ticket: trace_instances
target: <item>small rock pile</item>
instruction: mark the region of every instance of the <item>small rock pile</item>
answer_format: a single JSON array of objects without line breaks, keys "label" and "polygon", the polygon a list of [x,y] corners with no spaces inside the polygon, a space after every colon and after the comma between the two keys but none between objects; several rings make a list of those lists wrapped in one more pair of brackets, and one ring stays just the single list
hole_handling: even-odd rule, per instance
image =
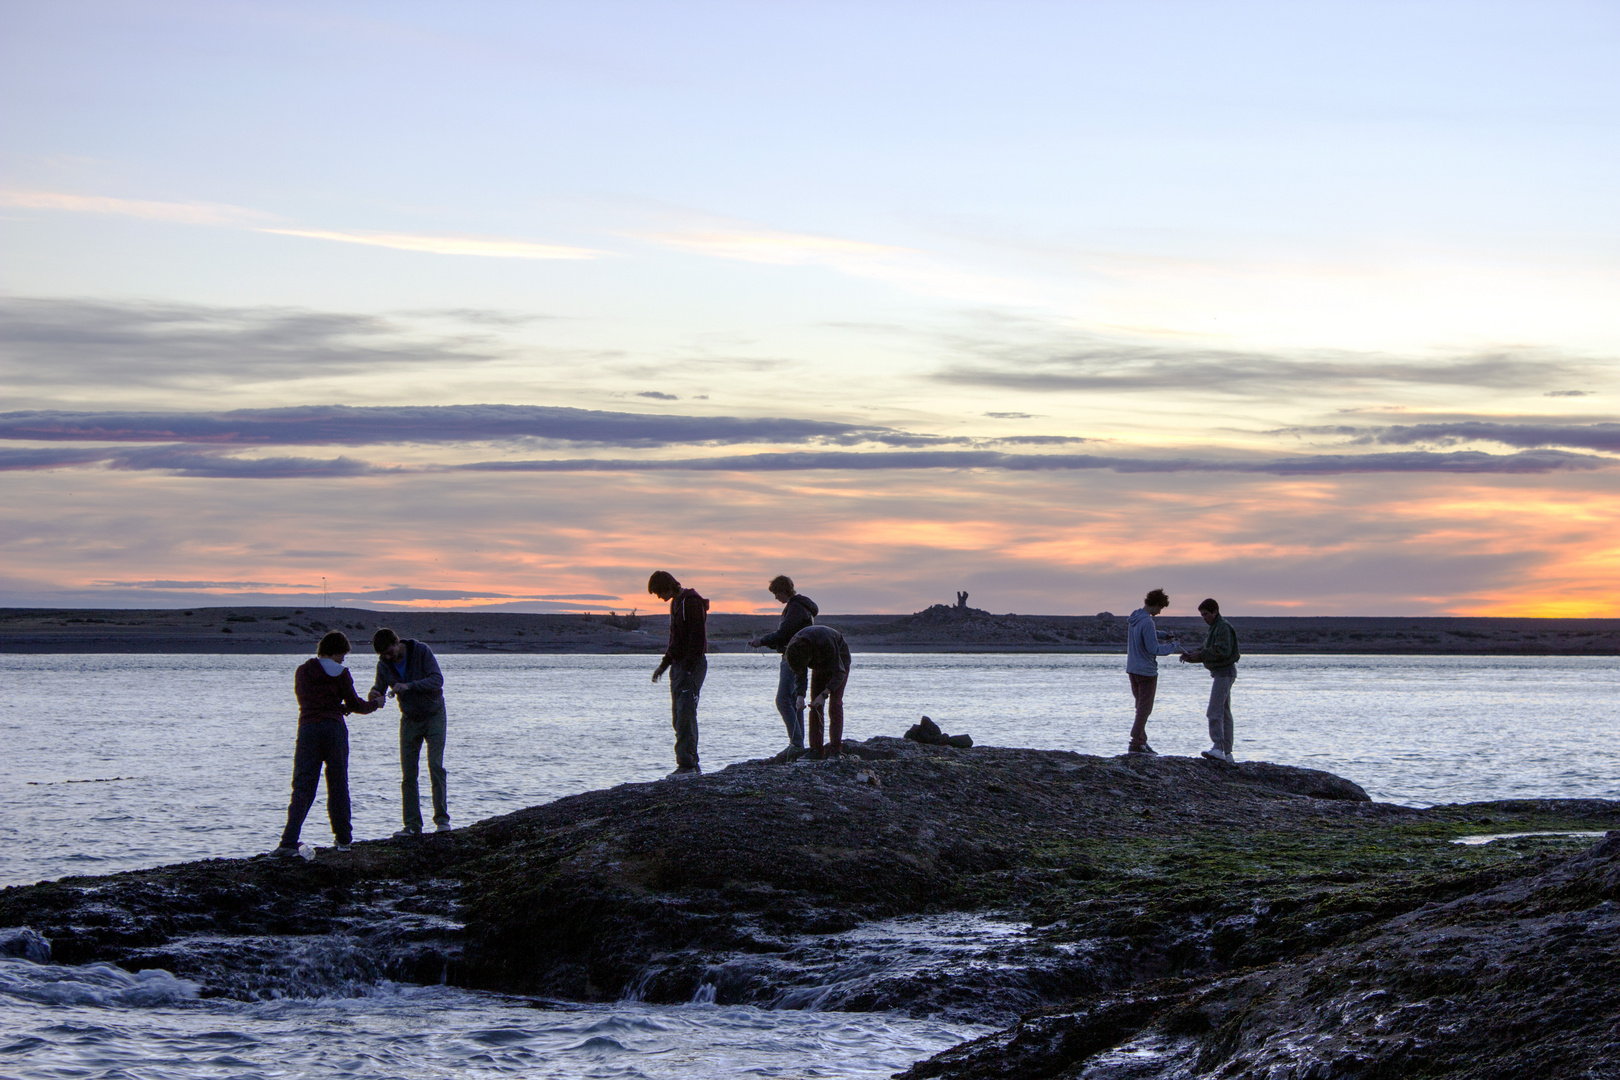
[{"label": "small rock pile", "polygon": [[929,745],[946,745],[961,748],[969,748],[973,746],[973,741],[970,735],[965,734],[949,735],[943,732],[936,723],[924,714],[919,723],[912,726],[904,735],[905,739]]}]

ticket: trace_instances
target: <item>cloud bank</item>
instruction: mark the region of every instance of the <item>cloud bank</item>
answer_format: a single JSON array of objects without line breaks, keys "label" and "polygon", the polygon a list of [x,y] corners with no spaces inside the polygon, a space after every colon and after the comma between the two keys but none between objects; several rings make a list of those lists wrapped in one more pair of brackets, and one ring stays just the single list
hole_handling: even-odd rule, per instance
[{"label": "cloud bank", "polygon": [[90,381],[108,389],[169,384],[183,381],[238,382],[330,371],[349,371],[398,366],[462,365],[495,359],[503,351],[482,335],[429,336],[405,319],[266,307],[232,308],[190,304],[128,303],[10,297],[0,299],[0,376],[13,385],[43,387]]},{"label": "cloud bank", "polygon": [[1323,393],[1336,389],[1402,386],[1485,387],[1514,390],[1537,389],[1584,375],[1589,365],[1582,359],[1543,350],[1496,351],[1438,360],[1405,358],[1326,351],[1306,355],[1210,348],[1191,343],[1174,346],[1146,345],[1095,338],[1058,346],[1019,346],[957,337],[951,344],[975,358],[943,367],[932,377],[944,383],[1036,392],[1123,392],[1147,390],[1271,396],[1278,394]]},{"label": "cloud bank", "polygon": [[821,442],[838,444],[875,443],[900,446],[922,446],[951,440],[881,427],[802,419],[643,414],[548,406],[479,404],[450,406],[304,406],[222,412],[87,412],[40,410],[0,413],[0,440],[130,442],[185,442],[248,446],[291,445],[364,445],[413,443],[438,444],[533,438],[560,443],[652,449],[676,445]]},{"label": "cloud bank", "polygon": [[349,457],[245,457],[222,451],[178,444],[134,449],[0,449],[0,471],[30,471],[97,466],[123,471],[153,471],[192,478],[237,479],[341,478],[417,472],[552,473],[633,473],[710,472],[765,473],[824,471],[853,472],[936,470],[992,470],[1012,472],[1097,471],[1131,474],[1227,473],[1284,476],[1321,476],[1382,473],[1523,474],[1588,471],[1620,465],[1612,458],[1545,449],[1495,455],[1478,451],[1327,454],[1245,460],[1235,459],[1157,458],[1071,454],[1020,454],[986,450],[778,452],[705,457],[614,459],[601,458],[496,460],[415,468],[384,467]]}]

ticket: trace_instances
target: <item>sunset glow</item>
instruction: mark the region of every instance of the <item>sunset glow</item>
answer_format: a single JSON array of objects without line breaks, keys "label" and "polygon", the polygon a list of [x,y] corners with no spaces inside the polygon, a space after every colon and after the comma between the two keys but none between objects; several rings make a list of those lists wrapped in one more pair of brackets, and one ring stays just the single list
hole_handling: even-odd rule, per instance
[{"label": "sunset glow", "polygon": [[1620,247],[1614,11],[1553,6],[1531,19],[1504,9],[1229,5],[639,6],[634,21],[588,6],[389,6],[346,21],[315,5],[151,6],[20,4],[0,14],[0,244],[0,483],[0,606],[306,603],[323,594],[363,605],[647,611],[646,575],[667,567],[728,611],[757,610],[771,575],[789,572],[832,611],[912,611],[968,590],[976,607],[1026,613],[1124,612],[1161,584],[1181,615],[1208,594],[1239,614],[1620,615],[1620,327],[1613,315]]}]

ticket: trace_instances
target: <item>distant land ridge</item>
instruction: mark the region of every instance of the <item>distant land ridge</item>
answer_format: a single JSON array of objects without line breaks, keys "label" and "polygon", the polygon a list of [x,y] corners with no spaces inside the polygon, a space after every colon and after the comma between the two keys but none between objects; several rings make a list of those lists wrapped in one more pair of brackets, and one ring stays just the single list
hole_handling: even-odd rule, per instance
[{"label": "distant land ridge", "polygon": [[[667,615],[624,616],[435,610],[383,611],[355,608],[241,607],[149,610],[0,608],[0,653],[126,653],[309,654],[323,633],[337,629],[349,635],[357,654],[368,654],[371,631],[384,624],[443,653],[659,653],[666,642]],[[1620,655],[1620,619],[1428,617],[1233,616],[1245,653],[1468,655]],[[994,614],[980,609],[940,604],[913,614],[824,615],[819,621],[840,629],[856,652],[1040,652],[1123,653],[1126,622],[1124,616]],[[708,617],[711,652],[746,652],[748,639],[777,625],[776,615],[712,614]],[[1190,645],[1202,640],[1204,625],[1197,617],[1161,616],[1156,623]]]}]

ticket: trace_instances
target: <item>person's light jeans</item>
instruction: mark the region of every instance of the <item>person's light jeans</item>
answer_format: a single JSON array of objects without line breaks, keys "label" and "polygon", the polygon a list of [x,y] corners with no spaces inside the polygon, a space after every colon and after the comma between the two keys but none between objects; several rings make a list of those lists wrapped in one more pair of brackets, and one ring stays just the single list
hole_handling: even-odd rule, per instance
[{"label": "person's light jeans", "polygon": [[803,710],[795,708],[795,676],[784,655],[780,663],[779,684],[775,701],[776,707],[783,720],[791,745],[799,750],[805,748],[805,726]]},{"label": "person's light jeans", "polygon": [[1228,754],[1232,753],[1233,743],[1233,718],[1230,701],[1231,693],[1236,678],[1235,674],[1213,676],[1211,693],[1207,714],[1209,730],[1212,746]]}]

